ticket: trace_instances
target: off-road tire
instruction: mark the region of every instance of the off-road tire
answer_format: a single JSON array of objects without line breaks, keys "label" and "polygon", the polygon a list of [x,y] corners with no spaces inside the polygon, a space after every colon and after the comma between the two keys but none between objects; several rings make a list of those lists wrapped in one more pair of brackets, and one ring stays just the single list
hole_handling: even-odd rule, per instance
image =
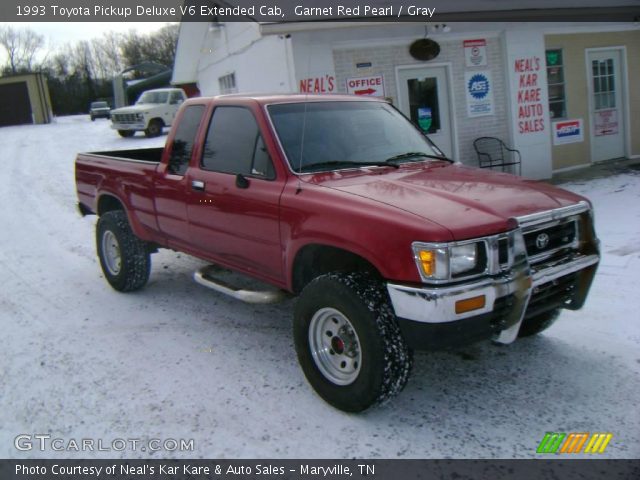
[{"label": "off-road tire", "polygon": [[135,131],[133,130],[118,130],[118,134],[122,137],[124,138],[128,138],[133,136],[135,135]]},{"label": "off-road tire", "polygon": [[152,119],[149,123],[148,127],[144,132],[146,136],[150,138],[160,136],[163,130],[164,124],[162,120],[156,119]]},{"label": "off-road tire", "polygon": [[[295,346],[300,365],[308,381],[320,397],[336,408],[348,412],[360,412],[376,404],[381,404],[398,394],[407,383],[413,363],[413,353],[404,340],[391,307],[387,291],[383,283],[364,273],[333,273],[317,277],[303,289],[295,307],[293,330]],[[351,383],[344,385],[337,384],[322,372],[313,356],[310,330],[314,316],[328,309],[339,312],[347,319],[357,336],[361,358],[359,370]]]},{"label": "off-road tire", "polygon": [[[134,291],[140,289],[147,283],[150,273],[151,262],[149,250],[146,243],[135,236],[131,229],[125,212],[120,210],[106,212],[100,217],[96,226],[96,241],[97,251],[101,266],[106,279],[114,289],[123,292]],[[115,269],[109,266],[106,253],[109,248],[104,245],[105,239],[115,240],[120,257],[119,268]]]},{"label": "off-road tire", "polygon": [[95,117],[93,116],[90,117],[92,122],[95,121]]},{"label": "off-road tire", "polygon": [[542,332],[552,325],[560,314],[560,309],[554,309],[524,320],[518,333],[518,337],[520,338],[532,336]]}]

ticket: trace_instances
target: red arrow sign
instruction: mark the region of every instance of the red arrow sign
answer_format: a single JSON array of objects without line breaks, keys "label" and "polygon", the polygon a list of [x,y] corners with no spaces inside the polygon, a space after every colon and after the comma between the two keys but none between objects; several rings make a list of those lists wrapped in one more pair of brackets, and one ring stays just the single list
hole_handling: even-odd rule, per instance
[{"label": "red arrow sign", "polygon": [[369,89],[361,90],[355,90],[354,93],[356,95],[370,95],[376,92],[376,90],[371,88],[367,88]]}]

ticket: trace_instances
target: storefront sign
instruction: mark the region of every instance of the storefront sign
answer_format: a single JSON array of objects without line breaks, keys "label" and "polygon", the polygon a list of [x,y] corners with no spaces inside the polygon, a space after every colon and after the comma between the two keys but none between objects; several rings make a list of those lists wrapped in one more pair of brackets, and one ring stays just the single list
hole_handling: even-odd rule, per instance
[{"label": "storefront sign", "polygon": [[465,72],[465,78],[467,105],[468,117],[475,117],[494,114],[493,89],[493,85],[489,71],[476,71],[474,72]]},{"label": "storefront sign", "polygon": [[553,134],[553,145],[559,145],[583,142],[584,138],[583,129],[583,123],[582,119],[575,119],[569,120],[555,122],[552,124]]},{"label": "storefront sign", "polygon": [[486,44],[486,39],[476,39],[474,40],[463,40],[463,46],[464,48],[466,67],[487,66]]},{"label": "storefront sign", "polygon": [[594,113],[594,132],[595,136],[616,135],[619,131],[619,126],[617,116],[617,109],[611,109],[607,110],[601,110]]},{"label": "storefront sign", "polygon": [[375,75],[374,76],[364,77],[350,78],[346,79],[347,93],[350,94],[366,96],[384,97],[384,80],[382,75]]},{"label": "storefront sign", "polygon": [[545,131],[544,109],[542,101],[542,94],[540,84],[541,80],[540,76],[544,66],[541,59],[537,56],[527,58],[519,58],[514,61],[514,70],[517,76],[518,84],[517,94],[518,122],[517,126],[519,134],[526,134]]},{"label": "storefront sign", "polygon": [[301,79],[299,83],[299,89],[300,93],[318,93],[322,94],[327,93],[335,93],[335,76],[327,74],[322,76]]}]

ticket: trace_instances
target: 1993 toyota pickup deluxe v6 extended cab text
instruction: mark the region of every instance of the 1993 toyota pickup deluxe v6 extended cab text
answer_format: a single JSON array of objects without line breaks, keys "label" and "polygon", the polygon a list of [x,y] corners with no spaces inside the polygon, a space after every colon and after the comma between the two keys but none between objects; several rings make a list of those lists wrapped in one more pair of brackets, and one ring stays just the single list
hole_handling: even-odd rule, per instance
[{"label": "1993 toyota pickup deluxe v6 extended cab text", "polygon": [[542,331],[554,321],[560,308],[577,309],[583,305],[600,259],[590,204],[586,199],[556,187],[507,174],[476,169],[448,160],[412,123],[385,101],[345,96],[231,96],[189,99],[180,109],[164,148],[78,154],[75,167],[80,212],[99,215],[96,230],[97,251],[106,280],[117,290],[130,291],[144,287],[150,274],[150,254],[161,247],[182,251],[275,287],[264,291],[240,289],[221,281],[214,269],[203,268],[194,275],[199,283],[249,302],[275,301],[280,291],[299,296],[295,304],[293,332],[298,359],[310,384],[325,401],[345,411],[361,411],[398,393],[408,381],[414,349],[438,349],[486,339],[504,343]]}]

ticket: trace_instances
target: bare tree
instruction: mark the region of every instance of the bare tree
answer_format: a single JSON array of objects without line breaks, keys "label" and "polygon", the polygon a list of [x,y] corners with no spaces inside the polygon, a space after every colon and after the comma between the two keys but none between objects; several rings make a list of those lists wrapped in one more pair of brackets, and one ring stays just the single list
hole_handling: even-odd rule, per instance
[{"label": "bare tree", "polygon": [[121,46],[123,58],[128,67],[134,65],[144,62],[154,62],[172,68],[174,61],[179,30],[179,24],[168,24],[157,31],[146,35],[141,35],[132,30],[123,37]]},{"label": "bare tree", "polygon": [[20,71],[32,71],[37,54],[43,47],[45,42],[43,36],[28,28],[18,30],[8,26],[0,27],[0,44],[7,53],[9,71],[14,74]]},{"label": "bare tree", "polygon": [[123,69],[121,50],[122,36],[115,32],[107,32],[100,38],[93,39],[91,42],[92,55],[95,63],[95,71],[97,78],[106,79],[111,77]]}]

